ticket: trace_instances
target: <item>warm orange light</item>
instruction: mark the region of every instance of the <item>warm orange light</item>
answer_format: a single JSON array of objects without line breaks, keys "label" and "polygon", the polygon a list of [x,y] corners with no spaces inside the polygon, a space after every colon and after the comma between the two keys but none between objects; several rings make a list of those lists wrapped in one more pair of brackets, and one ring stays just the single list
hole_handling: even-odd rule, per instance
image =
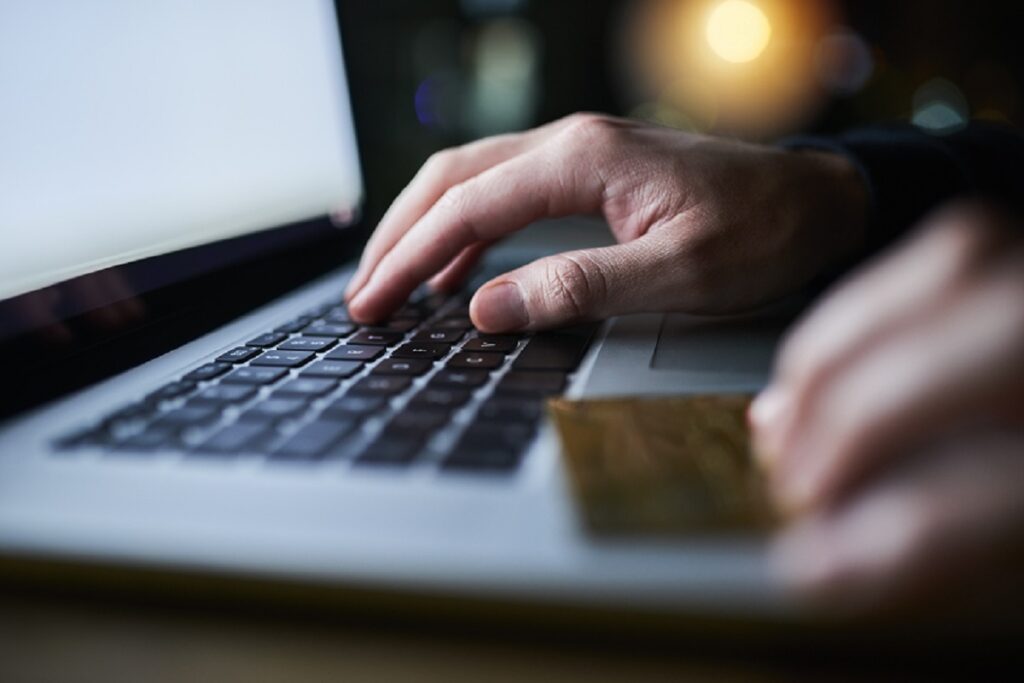
[{"label": "warm orange light", "polygon": [[819,77],[816,57],[819,44],[841,21],[834,0],[796,3],[785,0],[636,0],[624,23],[627,71],[624,87],[633,103],[643,104],[642,115],[654,115],[657,121],[700,131],[709,131],[767,140],[798,129],[826,99]]},{"label": "warm orange light", "polygon": [[753,4],[744,0],[725,0],[714,7],[709,15],[705,31],[707,42],[715,54],[728,62],[741,63],[752,61],[763,53],[771,37],[772,29],[768,18],[760,8]]}]

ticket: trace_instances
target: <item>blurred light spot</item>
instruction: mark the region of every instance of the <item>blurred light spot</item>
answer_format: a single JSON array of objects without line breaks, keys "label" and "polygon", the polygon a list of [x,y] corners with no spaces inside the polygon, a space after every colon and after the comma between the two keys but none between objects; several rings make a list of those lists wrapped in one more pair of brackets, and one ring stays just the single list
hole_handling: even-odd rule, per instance
[{"label": "blurred light spot", "polygon": [[425,127],[449,131],[456,130],[459,122],[459,110],[462,100],[462,89],[458,75],[447,70],[435,73],[420,82],[413,93],[413,107],[418,122]]},{"label": "blurred light spot", "polygon": [[826,36],[821,40],[816,50],[815,59],[819,79],[826,89],[836,94],[846,96],[851,95],[861,90],[871,77],[874,69],[874,60],[870,49],[860,36],[850,30],[842,30]]},{"label": "blurred light spot", "polygon": [[435,126],[438,122],[436,96],[436,87],[433,79],[427,77],[417,88],[414,95],[414,106],[416,115],[418,120],[422,125],[429,126]]},{"label": "blurred light spot", "polygon": [[[654,102],[671,107],[684,116],[695,129],[754,139],[768,140],[800,129],[824,104],[826,93],[816,72],[814,54],[822,38],[842,24],[839,9],[834,0],[791,2],[784,0],[634,0],[626,6],[621,24],[620,54],[615,61],[621,98],[633,106]],[[749,7],[755,9],[751,23],[762,36],[737,40],[742,50],[731,51],[732,6],[739,6],[740,26]],[[728,61],[721,53],[733,58],[753,57],[745,62]],[[659,118],[669,110],[657,110]]]},{"label": "blurred light spot", "polygon": [[772,32],[771,25],[767,17],[760,8],[744,0],[726,0],[716,6],[710,13],[706,28],[706,38],[711,49],[720,57],[728,62],[737,63],[749,62],[760,56],[767,46]]},{"label": "blurred light spot", "polygon": [[469,105],[465,120],[467,126],[474,135],[487,135],[524,128],[532,123],[538,99],[537,74],[540,56],[540,39],[534,27],[524,20],[513,18],[491,20],[482,26],[477,36],[472,54],[473,66]]},{"label": "blurred light spot", "polygon": [[638,105],[629,112],[629,117],[685,131],[694,132],[699,130],[692,120],[677,108],[659,102],[646,102]]},{"label": "blurred light spot", "polygon": [[929,132],[940,134],[951,133],[965,126],[969,116],[966,98],[957,86],[946,79],[936,78],[925,83],[916,90],[913,97],[912,123]]}]

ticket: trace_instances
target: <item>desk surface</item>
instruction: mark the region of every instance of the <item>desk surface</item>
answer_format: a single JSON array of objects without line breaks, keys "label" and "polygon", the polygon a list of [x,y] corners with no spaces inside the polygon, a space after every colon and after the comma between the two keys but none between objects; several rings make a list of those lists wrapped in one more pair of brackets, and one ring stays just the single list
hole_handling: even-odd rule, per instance
[{"label": "desk surface", "polygon": [[0,681],[215,681],[287,681],[291,683],[332,680],[439,681],[520,681],[533,679],[594,682],[617,680],[793,680],[797,671],[743,661],[742,652],[707,660],[687,651],[684,657],[668,651],[637,652],[634,648],[612,649],[581,644],[559,644],[450,631],[440,632],[394,624],[387,626],[291,617],[214,614],[203,610],[109,603],[95,599],[0,595]]}]

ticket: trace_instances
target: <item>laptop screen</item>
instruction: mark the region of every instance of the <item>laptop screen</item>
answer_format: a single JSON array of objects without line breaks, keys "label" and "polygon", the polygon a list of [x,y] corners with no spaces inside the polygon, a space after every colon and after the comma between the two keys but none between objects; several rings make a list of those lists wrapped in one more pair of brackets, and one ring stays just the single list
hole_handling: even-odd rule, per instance
[{"label": "laptop screen", "polygon": [[329,213],[354,214],[363,194],[333,3],[328,0],[219,0],[212,2],[109,0],[17,0],[0,4],[0,151],[0,301],[92,272]]},{"label": "laptop screen", "polygon": [[[332,0],[94,0],[4,0],[0,5],[0,371],[17,390],[0,395],[0,419],[158,356],[334,268],[357,252],[366,233],[358,221],[363,189],[337,17]],[[339,219],[354,226],[338,231]]]}]

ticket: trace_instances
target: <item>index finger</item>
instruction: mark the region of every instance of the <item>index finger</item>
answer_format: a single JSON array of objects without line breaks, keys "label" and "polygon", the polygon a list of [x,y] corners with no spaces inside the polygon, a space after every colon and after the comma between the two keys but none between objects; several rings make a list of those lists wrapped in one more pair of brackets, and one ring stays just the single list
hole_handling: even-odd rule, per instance
[{"label": "index finger", "polygon": [[572,154],[536,149],[502,163],[463,183],[452,187],[397,243],[381,260],[367,283],[349,304],[350,312],[356,320],[377,321],[401,305],[418,285],[439,271],[466,247],[479,242],[498,239],[543,217],[552,217],[593,211],[599,208],[604,185],[599,175],[591,172],[587,164],[577,163]]},{"label": "index finger", "polygon": [[423,165],[412,180],[389,207],[367,244],[359,265],[346,290],[346,295],[351,298],[364,286],[380,260],[398,241],[443,195],[451,187],[465,181],[481,172],[534,147],[561,124],[561,120],[525,132],[499,135],[472,142],[462,146],[436,152]]}]

